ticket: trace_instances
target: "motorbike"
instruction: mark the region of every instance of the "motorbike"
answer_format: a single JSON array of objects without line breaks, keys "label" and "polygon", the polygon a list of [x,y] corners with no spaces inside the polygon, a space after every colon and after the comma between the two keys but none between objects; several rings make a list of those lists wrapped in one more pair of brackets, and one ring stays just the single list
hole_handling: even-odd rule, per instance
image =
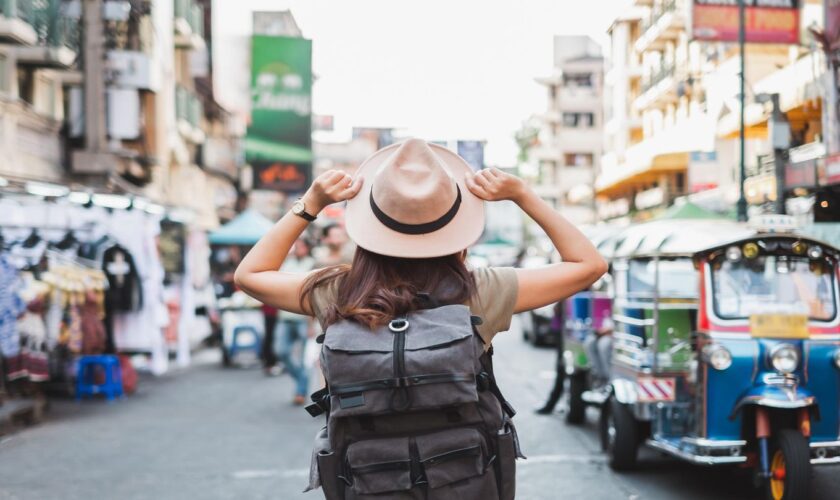
[{"label": "motorbike", "polygon": [[811,467],[840,463],[840,299],[838,295],[838,248],[792,231],[789,223],[775,224],[773,218],[749,226],[727,221],[655,221],[627,231],[612,262],[616,296],[613,304],[614,338],[608,396],[602,407],[599,427],[602,445],[614,470],[628,470],[637,465],[638,448],[643,445],[698,465],[742,467],[748,469],[765,498],[774,500],[807,498]]}]

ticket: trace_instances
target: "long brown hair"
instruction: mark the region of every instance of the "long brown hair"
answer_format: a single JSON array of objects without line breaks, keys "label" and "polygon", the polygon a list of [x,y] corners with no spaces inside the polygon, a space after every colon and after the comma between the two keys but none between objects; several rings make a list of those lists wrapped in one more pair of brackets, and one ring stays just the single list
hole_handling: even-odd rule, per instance
[{"label": "long brown hair", "polygon": [[308,277],[302,286],[301,303],[311,299],[314,289],[324,286],[330,286],[337,281],[337,297],[323,312],[325,327],[343,319],[349,319],[373,328],[387,324],[391,319],[420,308],[423,300],[417,294],[427,293],[441,304],[459,304],[467,302],[474,295],[475,285],[472,275],[468,270],[460,253],[435,258],[404,258],[385,256],[358,247],[351,265],[342,265],[326,268]]}]

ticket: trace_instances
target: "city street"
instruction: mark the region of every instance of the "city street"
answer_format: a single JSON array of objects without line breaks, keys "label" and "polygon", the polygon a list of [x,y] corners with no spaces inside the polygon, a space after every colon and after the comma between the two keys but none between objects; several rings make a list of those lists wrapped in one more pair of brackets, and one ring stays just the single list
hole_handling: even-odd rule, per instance
[{"label": "city street", "polygon": [[[311,440],[320,423],[290,404],[291,385],[288,377],[266,379],[258,369],[222,369],[213,352],[205,352],[189,371],[141,381],[139,392],[125,401],[110,405],[100,402],[55,402],[45,422],[0,440],[0,499],[185,499],[273,499],[320,498],[319,491],[304,495]],[[517,422],[527,460],[519,462],[517,483],[518,499],[588,498],[599,499],[745,499],[751,494],[743,477],[733,471],[696,468],[651,452],[644,452],[641,469],[621,476],[611,472],[598,448],[594,411],[583,428],[567,427],[559,413],[547,418],[534,415],[532,409],[539,405],[550,387],[554,350],[536,349],[522,342],[516,322],[512,331],[497,337],[497,370],[502,388],[519,411]],[[825,467],[816,472],[812,499],[829,498],[840,486],[840,477]]]}]

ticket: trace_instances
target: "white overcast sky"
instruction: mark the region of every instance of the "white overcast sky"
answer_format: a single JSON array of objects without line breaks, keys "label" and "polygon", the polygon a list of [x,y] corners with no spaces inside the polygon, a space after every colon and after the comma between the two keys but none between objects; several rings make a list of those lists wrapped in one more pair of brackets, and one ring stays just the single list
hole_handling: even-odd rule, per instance
[{"label": "white overcast sky", "polygon": [[[225,43],[225,38],[251,34],[251,11],[291,9],[305,37],[313,40],[313,69],[318,79],[313,90],[313,112],[335,116],[336,132],[328,136],[335,140],[349,139],[352,126],[395,127],[425,139],[487,139],[486,163],[493,165],[512,165],[517,151],[512,136],[523,120],[545,108],[545,91],[533,78],[550,74],[552,67],[552,41],[554,34],[588,35],[605,44],[607,27],[629,0],[214,0],[214,44]],[[217,76],[226,69],[216,67]]]}]

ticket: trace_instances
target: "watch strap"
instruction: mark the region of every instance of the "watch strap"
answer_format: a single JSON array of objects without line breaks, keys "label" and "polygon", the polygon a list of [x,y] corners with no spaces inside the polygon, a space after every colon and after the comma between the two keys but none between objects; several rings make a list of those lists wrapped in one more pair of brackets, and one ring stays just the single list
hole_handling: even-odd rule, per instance
[{"label": "watch strap", "polygon": [[293,210],[293,213],[306,220],[309,222],[311,222],[315,221],[317,217],[307,212],[306,213],[306,208],[304,203],[300,199],[295,202],[298,203],[298,202],[302,204],[304,208],[299,212],[297,212]]},{"label": "watch strap", "polygon": [[295,214],[310,222],[315,221],[317,217],[310,214],[304,210],[304,211]]}]

